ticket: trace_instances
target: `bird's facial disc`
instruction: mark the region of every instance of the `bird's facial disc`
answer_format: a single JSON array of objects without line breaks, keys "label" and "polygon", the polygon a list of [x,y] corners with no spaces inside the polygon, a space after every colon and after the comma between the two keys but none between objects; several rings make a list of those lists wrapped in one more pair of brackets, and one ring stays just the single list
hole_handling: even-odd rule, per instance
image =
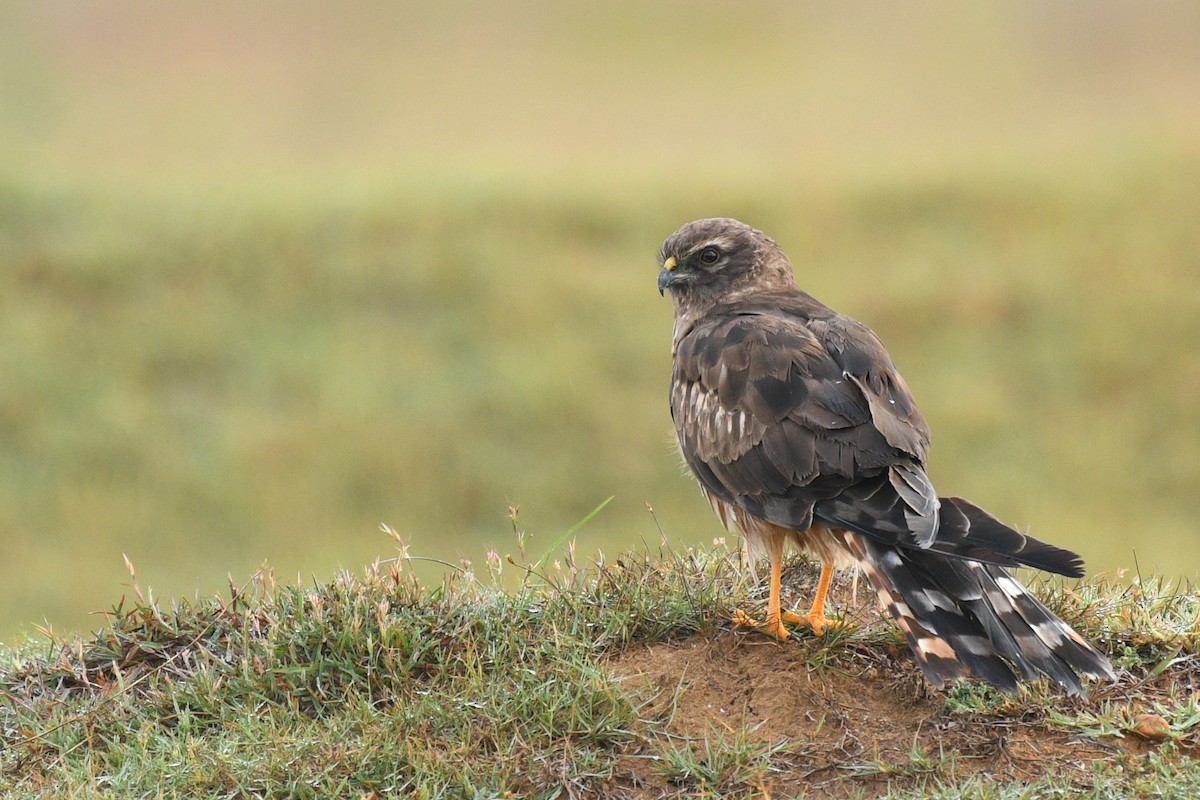
[{"label": "bird's facial disc", "polygon": [[728,260],[724,242],[706,241],[683,252],[678,256],[672,255],[665,258],[658,277],[658,286],[660,294],[669,288],[698,283],[705,283],[726,264]]}]

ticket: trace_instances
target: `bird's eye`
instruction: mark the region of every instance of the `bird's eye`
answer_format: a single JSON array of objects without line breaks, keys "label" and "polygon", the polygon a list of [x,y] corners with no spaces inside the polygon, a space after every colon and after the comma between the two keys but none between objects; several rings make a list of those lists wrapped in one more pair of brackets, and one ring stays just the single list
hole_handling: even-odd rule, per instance
[{"label": "bird's eye", "polygon": [[714,264],[720,259],[721,253],[716,247],[708,247],[700,251],[699,258],[702,263],[710,265]]}]

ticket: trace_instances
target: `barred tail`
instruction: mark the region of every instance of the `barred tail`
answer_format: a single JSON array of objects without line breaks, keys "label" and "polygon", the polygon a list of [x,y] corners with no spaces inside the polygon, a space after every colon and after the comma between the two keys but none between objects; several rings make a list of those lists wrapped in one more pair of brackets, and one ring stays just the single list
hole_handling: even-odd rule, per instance
[{"label": "barred tail", "polygon": [[1012,691],[1017,688],[1017,672],[1023,680],[1045,674],[1069,694],[1082,694],[1081,676],[1114,681],[1115,676],[1107,658],[1047,608],[1002,567],[940,554],[932,551],[884,546],[854,532],[842,532],[846,545],[876,589],[880,599],[903,634],[930,683],[939,688],[949,681],[974,675],[1003,690]]}]

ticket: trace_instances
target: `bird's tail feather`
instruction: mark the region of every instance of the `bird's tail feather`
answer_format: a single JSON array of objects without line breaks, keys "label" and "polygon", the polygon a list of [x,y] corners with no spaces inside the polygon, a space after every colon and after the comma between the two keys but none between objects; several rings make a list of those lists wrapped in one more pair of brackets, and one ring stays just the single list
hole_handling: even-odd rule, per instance
[{"label": "bird's tail feather", "polygon": [[931,539],[916,535],[913,528],[913,511],[884,474],[847,488],[834,497],[818,501],[813,508],[814,515],[836,527],[855,531],[882,544],[906,548],[927,549],[937,553],[1005,567],[1027,566],[1071,577],[1081,577],[1084,573],[1083,561],[1077,554],[1018,532],[968,501],[955,497],[939,497],[938,525]]},{"label": "bird's tail feather", "polygon": [[926,550],[889,548],[853,532],[843,532],[844,542],[861,566],[905,638],[930,682],[939,688],[949,681],[974,675],[1003,690],[1012,691],[1018,686],[1014,670],[1026,680],[1043,673],[1071,695],[1083,692],[1080,675],[1113,681],[1113,669],[1105,657],[1045,606],[1001,567]]},{"label": "bird's tail feather", "polygon": [[929,549],[947,555],[1003,566],[1026,566],[1072,577],[1082,577],[1084,573],[1083,560],[1074,552],[1046,543],[1026,534],[1022,534],[1001,522],[979,507],[961,498],[944,496],[941,500],[939,527],[934,541]]}]

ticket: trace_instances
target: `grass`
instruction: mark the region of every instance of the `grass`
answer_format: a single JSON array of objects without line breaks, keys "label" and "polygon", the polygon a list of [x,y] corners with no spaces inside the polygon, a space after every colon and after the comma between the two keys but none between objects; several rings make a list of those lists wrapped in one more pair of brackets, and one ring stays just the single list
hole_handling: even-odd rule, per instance
[{"label": "grass", "polygon": [[662,740],[655,756],[658,760],[658,769],[671,785],[685,790],[690,794],[714,794],[726,792],[731,787],[750,787],[765,786],[769,775],[773,770],[772,760],[789,749],[790,743],[783,741],[772,744],[756,741],[752,736],[756,730],[753,726],[739,728],[730,732],[715,729],[700,740],[676,744],[667,739]]},{"label": "grass", "polygon": [[[393,791],[428,797],[536,790],[564,781],[570,785],[606,776],[611,770],[612,753],[638,734],[638,704],[605,675],[596,657],[635,636],[696,631],[705,606],[687,604],[677,590],[666,603],[660,593],[641,593],[625,580],[614,584],[602,576],[627,575],[623,568],[602,571],[588,590],[566,586],[549,591],[523,590],[514,596],[483,586],[461,573],[443,585],[424,590],[397,562],[309,589],[275,586],[266,572],[223,599],[165,609],[144,600],[112,612],[108,628],[89,642],[31,644],[3,680],[10,710],[33,715],[7,719],[20,733],[7,749],[10,789],[34,793],[106,786],[119,794],[138,794],[166,784],[178,795],[344,796],[348,793]],[[647,561],[638,569],[653,575]]]},{"label": "grass", "polygon": [[[1096,797],[1132,797],[1166,779],[1180,798],[1200,783],[1196,700],[1200,663],[1195,627],[1180,629],[1176,623],[1197,613],[1198,597],[1163,585],[1043,587],[1053,607],[1109,651],[1141,653],[1125,659],[1119,685],[1095,689],[1087,700],[1066,698],[1037,683],[1010,697],[964,683],[943,695],[913,691],[911,660],[898,654],[893,630],[868,625],[831,646],[809,639],[764,650],[754,634],[733,634],[724,622],[733,606],[756,602],[735,554],[722,547],[698,552],[622,556],[613,563],[563,564],[543,575],[514,558],[523,578],[515,590],[500,589],[494,579],[459,569],[437,585],[422,585],[402,557],[310,586],[281,585],[265,570],[223,596],[166,606],[145,595],[134,577],[129,596],[109,612],[104,629],[84,638],[34,638],[2,654],[0,789],[5,797],[80,796],[365,797],[800,796],[809,789],[865,797]],[[824,695],[825,713],[808,735],[780,731],[778,718],[721,688],[722,706],[743,702],[741,710],[708,708],[706,720],[685,720],[689,698],[702,691],[688,670],[668,666],[681,652],[735,644],[722,658],[728,670],[756,654],[789,659],[793,691],[804,692],[805,681],[844,681],[844,692]],[[882,726],[869,712],[877,690],[933,715],[893,741],[881,736],[855,751],[850,742]],[[980,761],[998,731],[1011,740],[1036,733],[1043,758],[1016,789],[1003,762]],[[1166,743],[1147,745],[1131,733],[1134,710],[1163,715],[1170,729]],[[1078,762],[1079,741],[1102,743],[1100,758]],[[867,713],[839,721],[840,706]],[[667,680],[643,680],[661,666]],[[805,652],[820,650],[818,663],[806,663]]]},{"label": "grass", "polygon": [[678,472],[664,403],[671,311],[653,289],[656,248],[680,223],[702,216],[734,214],[770,232],[793,257],[802,286],[880,332],[933,425],[935,485],[970,498],[1017,526],[1083,553],[1095,571],[1122,569],[1197,579],[1200,454],[1198,293],[1200,235],[1188,210],[1200,205],[1197,20],[1189,4],[1053,8],[1027,0],[997,7],[901,8],[695,3],[684,13],[659,3],[377,4],[354,9],[303,1],[290,16],[229,2],[215,9],[117,0],[78,16],[46,3],[0,3],[0,527],[12,545],[1,565],[0,639],[43,625],[68,633],[94,628],[129,555],[163,596],[207,594],[264,563],[320,581],[379,556],[381,521],[448,563],[507,541],[506,508],[519,505],[538,553],[607,496],[615,497],[579,538],[582,550],[620,552],[660,538],[643,505],[651,502],[674,543],[697,544],[717,534],[711,514]]},{"label": "grass", "polygon": [[516,191],[464,185],[447,194],[434,183],[325,197],[142,196],[0,180],[0,304],[0,434],[0,524],[20,545],[0,569],[12,589],[0,620],[9,633],[39,620],[71,632],[92,625],[128,554],[167,596],[217,591],[229,569],[245,575],[263,562],[328,581],[340,564],[366,563],[379,555],[381,520],[451,564],[507,538],[504,508],[525,504],[525,527],[541,550],[607,496],[615,496],[579,539],[586,551],[628,549],[660,537],[643,506],[650,500],[674,540],[707,541],[716,531],[710,513],[676,469],[662,389],[669,366],[670,307],[653,291],[654,252],[666,232],[702,213],[734,213],[773,232],[795,256],[799,281],[818,297],[869,322],[888,343],[936,431],[931,471],[942,491],[966,495],[1013,523],[1085,554],[1094,570],[1132,568],[1135,552],[1149,572],[1192,578],[1200,419],[1186,399],[1194,394],[1197,294],[1185,291],[1196,270],[1197,230],[1178,209],[1200,204],[1198,161],[1128,162],[1087,177],[1065,173],[847,187],[806,197],[756,184],[665,193],[652,185],[635,192],[637,203],[599,187]]},{"label": "grass", "polygon": [[[926,11],[696,4],[685,14],[639,2],[577,7],[532,0],[501,12],[474,2],[350,11],[311,3],[286,18],[234,4],[216,11],[118,2],[80,16],[43,4],[6,4],[0,11],[0,523],[6,539],[3,586],[5,780],[9,794],[132,795],[578,794],[594,788],[730,796],[845,789],[846,796],[1112,796],[1194,794],[1195,600],[1171,587],[1198,577],[1200,329],[1198,190],[1195,17],[1189,8],[1046,10],[1039,3]],[[646,541],[707,542],[717,531],[692,482],[678,477],[663,395],[671,314],[652,286],[658,243],[682,221],[720,213],[768,230],[793,257],[802,286],[881,333],[934,427],[934,481],[1050,541],[1078,550],[1108,578],[1050,595],[1106,646],[1131,679],[1082,706],[1030,690],[1021,702],[969,686],[927,695],[886,625],[779,649],[727,634],[715,621],[759,594],[721,554],[629,556],[585,568],[569,540],[572,523],[613,497],[579,534],[578,551],[630,552]],[[339,569],[378,558],[381,520],[427,556],[349,576]],[[104,616],[126,553],[155,584]],[[1169,740],[1141,746],[1127,733],[1147,713],[1163,720]],[[213,601],[230,571],[245,576],[266,562],[294,579],[276,583],[268,570]],[[522,539],[511,563],[496,552],[508,538],[507,508]],[[884,733],[857,726],[859,702],[871,703]],[[1056,753],[1055,769],[1030,773],[1031,751]],[[1016,783],[970,772],[985,762]]]}]

